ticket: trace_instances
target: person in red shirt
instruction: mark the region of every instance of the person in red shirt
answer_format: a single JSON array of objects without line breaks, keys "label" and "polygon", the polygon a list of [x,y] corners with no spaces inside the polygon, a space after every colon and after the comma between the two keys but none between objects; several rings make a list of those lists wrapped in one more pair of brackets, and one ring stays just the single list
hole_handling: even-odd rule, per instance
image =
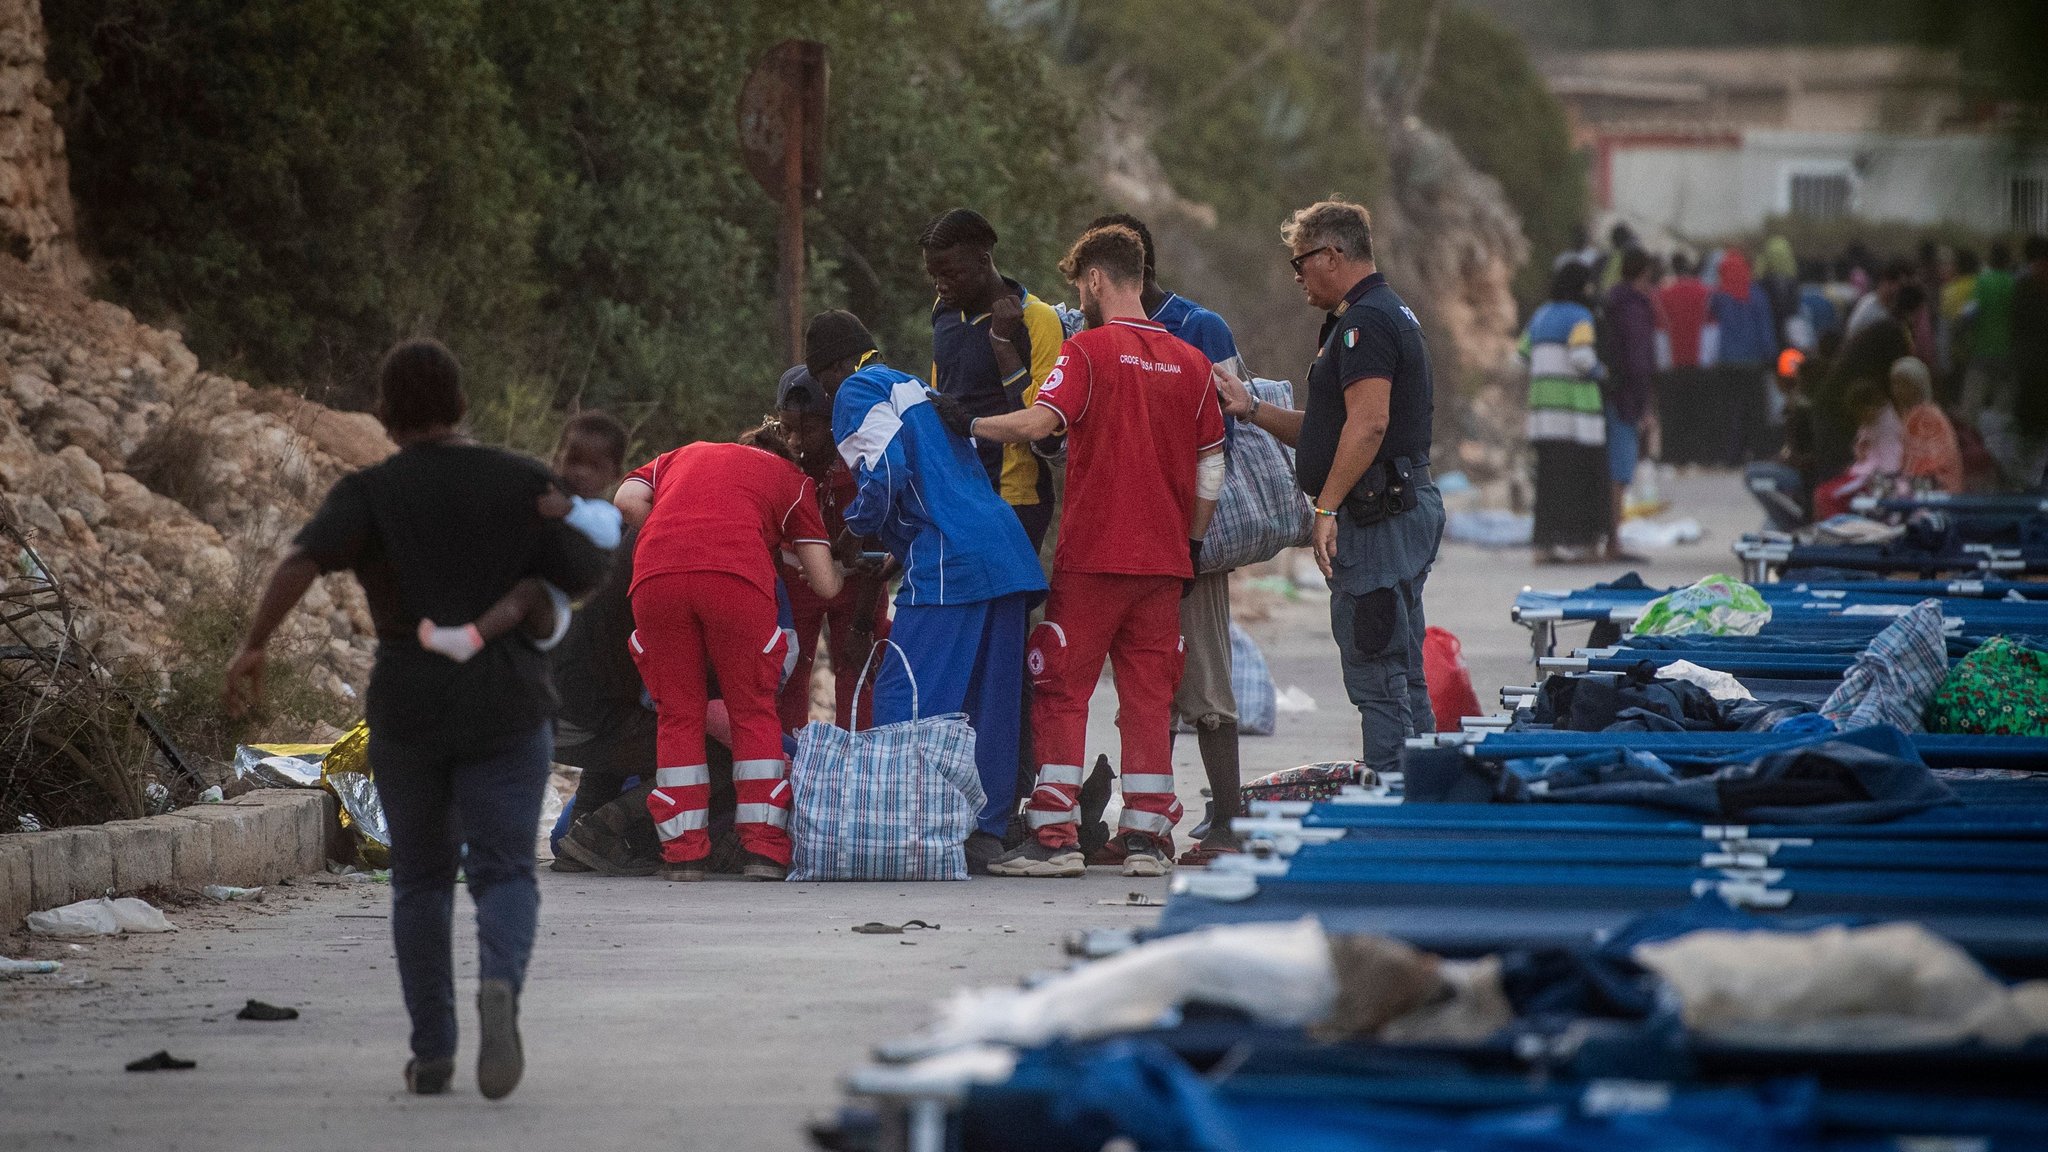
[{"label": "person in red shirt", "polygon": [[1669,342],[1671,370],[1675,371],[1697,369],[1702,361],[1702,340],[1709,322],[1708,311],[1709,289],[1696,274],[1691,260],[1682,253],[1674,253],[1670,259],[1671,277],[1656,289],[1655,301],[1661,310]]},{"label": "person in red shirt", "polygon": [[[851,729],[857,714],[865,727],[872,725],[872,683],[856,706],[854,690],[874,644],[889,637],[888,591],[881,566],[864,566],[848,572],[842,592],[835,598],[824,598],[811,591],[791,557],[783,557],[782,579],[788,594],[796,640],[795,663],[777,701],[782,729],[793,733],[810,721],[812,670],[821,633],[825,636],[835,680],[835,724]],[[841,561],[851,562],[860,542],[847,531],[843,510],[852,504],[857,493],[854,477],[838,454],[831,427],[832,401],[803,364],[786,370],[777,386],[776,422],[785,430],[800,467],[816,483],[824,526]]]},{"label": "person in red shirt", "polygon": [[760,436],[755,445],[699,442],[681,446],[628,475],[614,499],[629,526],[639,527],[630,595],[636,630],[628,643],[658,712],[656,777],[647,803],[662,842],[663,880],[698,881],[707,875],[709,779],[704,730],[709,678],[715,675],[730,718],[738,837],[744,853],[742,874],[752,879],[779,880],[785,877],[792,851],[786,829],[790,800],[776,700],[786,641],[778,622],[776,556],[792,550],[812,591],[829,600],[839,594],[843,580],[833,563],[813,483],[786,454],[787,446]]},{"label": "person in red shirt", "polygon": [[971,419],[957,404],[937,403],[949,426],[971,438],[1023,444],[1064,432],[1069,454],[1066,500],[1044,621],[1032,634],[1027,660],[1035,692],[1031,719],[1041,767],[1025,812],[1033,838],[988,865],[991,875],[1032,877],[1078,876],[1085,872],[1077,825],[1088,703],[1106,655],[1114,666],[1123,746],[1123,809],[1117,842],[1126,876],[1162,875],[1172,864],[1172,829],[1183,811],[1175,795],[1171,759],[1171,704],[1183,666],[1178,601],[1192,585],[1199,553],[1224,477],[1224,425],[1207,358],[1145,315],[1143,241],[1127,226],[1109,225],[1084,233],[1060,266],[1076,289],[1089,329],[1068,340],[1032,407],[1000,416]]}]

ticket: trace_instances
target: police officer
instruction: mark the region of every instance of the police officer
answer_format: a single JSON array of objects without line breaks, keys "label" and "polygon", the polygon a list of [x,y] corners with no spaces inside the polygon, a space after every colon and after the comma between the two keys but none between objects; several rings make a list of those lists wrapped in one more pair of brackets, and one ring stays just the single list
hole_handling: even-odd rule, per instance
[{"label": "police officer", "polygon": [[1435,731],[1423,670],[1424,617],[1422,591],[1442,534],[1445,514],[1429,468],[1433,396],[1430,366],[1420,324],[1374,265],[1368,210],[1357,204],[1325,200],[1296,212],[1282,230],[1296,277],[1309,303],[1326,311],[1318,354],[1308,373],[1308,399],[1305,411],[1280,410],[1255,400],[1234,376],[1217,371],[1227,414],[1251,421],[1297,449],[1297,484],[1315,504],[1314,552],[1332,591],[1331,618],[1348,695],[1361,716],[1365,763],[1376,771],[1396,768],[1405,737]]}]

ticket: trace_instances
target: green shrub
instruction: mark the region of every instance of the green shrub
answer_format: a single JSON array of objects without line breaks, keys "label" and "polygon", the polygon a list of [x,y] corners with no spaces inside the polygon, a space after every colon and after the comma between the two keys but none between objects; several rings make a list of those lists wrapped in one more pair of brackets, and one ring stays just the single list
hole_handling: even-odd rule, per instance
[{"label": "green shrub", "polygon": [[170,647],[157,654],[157,663],[143,683],[154,680],[153,691],[138,693],[140,699],[153,700],[155,713],[186,756],[225,762],[231,758],[236,744],[252,741],[296,741],[322,723],[345,728],[359,709],[321,688],[310,673],[318,646],[293,644],[281,638],[271,645],[266,669],[264,705],[243,717],[229,717],[221,706],[226,668],[244,639],[254,593],[238,588],[199,590],[187,603],[174,607]]},{"label": "green shrub", "polygon": [[929,217],[962,202],[982,208],[1002,230],[1004,267],[1049,288],[1053,259],[1089,207],[1074,172],[1075,115],[1037,47],[993,25],[979,6],[943,0],[847,3],[831,0],[312,0],[67,0],[45,3],[85,237],[110,293],[148,319],[176,324],[206,361],[266,383],[301,386],[317,398],[361,404],[377,355],[398,336],[437,334],[465,359],[478,405],[503,416],[538,386],[554,408],[605,406],[640,424],[652,443],[731,434],[766,408],[787,355],[775,305],[777,207],[739,165],[734,104],[748,68],[784,36],[813,36],[828,44],[832,73],[826,198],[809,216],[809,307],[849,304],[866,316],[894,360],[914,369],[927,355],[929,297],[914,240]]}]

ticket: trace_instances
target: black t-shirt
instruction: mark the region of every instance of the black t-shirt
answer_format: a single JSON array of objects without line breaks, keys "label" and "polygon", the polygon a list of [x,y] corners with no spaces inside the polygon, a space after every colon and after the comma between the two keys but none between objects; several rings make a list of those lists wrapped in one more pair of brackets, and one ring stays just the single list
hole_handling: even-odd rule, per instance
[{"label": "black t-shirt", "polygon": [[611,569],[597,589],[578,609],[561,643],[551,653],[553,681],[561,701],[561,718],[592,733],[606,733],[630,721],[642,707],[643,683],[628,643],[635,627],[630,595],[633,572],[632,556],[638,533],[629,529],[615,550]]},{"label": "black t-shirt", "polygon": [[1415,464],[1426,463],[1432,438],[1433,399],[1431,371],[1421,328],[1413,313],[1387,285],[1384,275],[1375,271],[1347,293],[1344,306],[1324,321],[1321,346],[1308,374],[1308,399],[1296,449],[1297,482],[1312,500],[1321,496],[1347,417],[1344,394],[1349,385],[1368,378],[1384,378],[1391,381],[1389,423],[1374,463],[1406,456]]},{"label": "black t-shirt", "polygon": [[340,479],[294,543],[325,572],[352,569],[364,590],[380,641],[365,707],[372,731],[402,741],[430,744],[457,753],[490,753],[526,737],[551,718],[555,704],[546,657],[514,631],[461,664],[420,648],[415,630],[423,617],[443,626],[472,622],[524,577],[537,575],[575,597],[588,592],[605,573],[607,555],[564,521],[541,517],[536,502],[554,481],[540,463],[505,451],[459,442],[433,442],[410,445],[385,461]]}]

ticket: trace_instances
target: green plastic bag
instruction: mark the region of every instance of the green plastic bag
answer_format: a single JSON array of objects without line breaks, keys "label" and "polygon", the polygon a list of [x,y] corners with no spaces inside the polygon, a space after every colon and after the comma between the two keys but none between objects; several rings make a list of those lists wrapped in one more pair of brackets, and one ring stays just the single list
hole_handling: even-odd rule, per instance
[{"label": "green plastic bag", "polygon": [[1771,618],[1771,609],[1755,588],[1721,573],[1703,579],[1692,586],[1669,593],[1650,602],[1631,630],[1632,635],[1755,635]]}]

